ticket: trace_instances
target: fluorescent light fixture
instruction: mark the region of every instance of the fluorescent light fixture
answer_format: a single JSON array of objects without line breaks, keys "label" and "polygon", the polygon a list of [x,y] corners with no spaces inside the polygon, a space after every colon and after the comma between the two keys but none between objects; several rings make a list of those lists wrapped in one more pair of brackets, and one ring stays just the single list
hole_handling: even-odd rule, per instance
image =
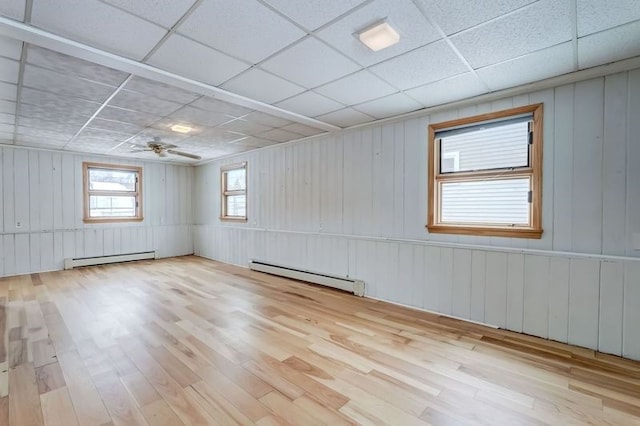
[{"label": "fluorescent light fixture", "polygon": [[178,133],[188,133],[192,130],[194,130],[191,127],[178,124],[175,124],[170,127],[171,130]]},{"label": "fluorescent light fixture", "polygon": [[400,38],[399,34],[386,22],[383,21],[358,33],[359,40],[373,51],[378,51],[393,45],[399,42]]}]

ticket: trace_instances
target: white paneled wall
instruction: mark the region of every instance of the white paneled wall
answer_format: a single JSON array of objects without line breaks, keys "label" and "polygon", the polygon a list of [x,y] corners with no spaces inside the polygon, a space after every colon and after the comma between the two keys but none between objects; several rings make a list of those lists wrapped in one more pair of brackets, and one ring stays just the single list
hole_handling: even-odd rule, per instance
[{"label": "white paneled wall", "polygon": [[[196,254],[240,265],[254,258],[331,274],[346,275],[365,280],[368,296],[483,322],[518,331],[640,359],[640,309],[640,251],[632,247],[632,235],[640,231],[640,69],[492,102],[348,131],[236,156],[196,168],[194,206]],[[427,127],[430,123],[540,102],[544,103],[543,238],[536,240],[431,234],[426,233]],[[219,166],[246,160],[248,164],[248,223],[219,223]]]},{"label": "white paneled wall", "polygon": [[[0,276],[61,269],[65,258],[86,257],[157,250],[162,257],[189,254],[193,252],[192,235],[192,200],[193,168],[155,163],[135,163],[117,158],[94,157],[76,154],[33,150],[3,146],[0,150],[0,189],[2,196],[0,203]],[[83,217],[82,161],[91,161],[116,164],[138,164],[143,166],[143,205],[144,221],[138,223],[84,224]]]}]

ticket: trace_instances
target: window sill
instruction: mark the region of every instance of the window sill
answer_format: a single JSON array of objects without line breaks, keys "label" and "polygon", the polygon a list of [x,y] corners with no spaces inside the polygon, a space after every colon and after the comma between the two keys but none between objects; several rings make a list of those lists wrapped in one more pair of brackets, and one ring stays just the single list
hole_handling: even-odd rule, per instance
[{"label": "window sill", "polygon": [[455,234],[460,235],[483,236],[506,237],[517,238],[540,239],[544,230],[540,229],[524,228],[498,227],[486,227],[466,226],[444,225],[428,225],[427,228],[430,233]]},{"label": "window sill", "polygon": [[132,217],[128,217],[126,218],[84,218],[83,221],[85,223],[113,223],[134,222],[140,222],[144,221],[142,217],[130,218]]},{"label": "window sill", "polygon": [[219,217],[220,221],[235,222],[246,222],[249,220],[245,217]]}]

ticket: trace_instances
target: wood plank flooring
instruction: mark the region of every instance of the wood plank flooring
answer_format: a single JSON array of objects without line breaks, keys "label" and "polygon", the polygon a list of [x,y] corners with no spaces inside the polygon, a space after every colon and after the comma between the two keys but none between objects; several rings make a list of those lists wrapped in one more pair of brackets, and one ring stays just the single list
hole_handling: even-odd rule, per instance
[{"label": "wood plank flooring", "polygon": [[640,425],[640,363],[587,350],[441,317],[190,256],[0,279],[0,425],[224,425],[228,424],[257,425],[379,425],[452,425],[585,424]]}]

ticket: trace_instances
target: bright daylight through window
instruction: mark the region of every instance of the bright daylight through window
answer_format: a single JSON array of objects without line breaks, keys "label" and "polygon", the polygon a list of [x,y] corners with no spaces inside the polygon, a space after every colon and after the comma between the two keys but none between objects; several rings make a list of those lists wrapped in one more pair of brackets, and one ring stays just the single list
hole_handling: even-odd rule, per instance
[{"label": "bright daylight through window", "polygon": [[221,220],[235,220],[246,221],[247,217],[246,203],[246,163],[242,163],[224,167],[221,170],[221,190],[222,196],[221,205],[222,209],[221,216]]},{"label": "bright daylight through window", "polygon": [[141,185],[142,167],[113,165],[84,162],[83,167],[84,199],[84,222],[142,221]]},{"label": "bright daylight through window", "polygon": [[441,233],[540,238],[542,231],[541,223],[542,141],[542,104],[524,107],[430,125],[429,130],[429,207],[428,232]]}]

